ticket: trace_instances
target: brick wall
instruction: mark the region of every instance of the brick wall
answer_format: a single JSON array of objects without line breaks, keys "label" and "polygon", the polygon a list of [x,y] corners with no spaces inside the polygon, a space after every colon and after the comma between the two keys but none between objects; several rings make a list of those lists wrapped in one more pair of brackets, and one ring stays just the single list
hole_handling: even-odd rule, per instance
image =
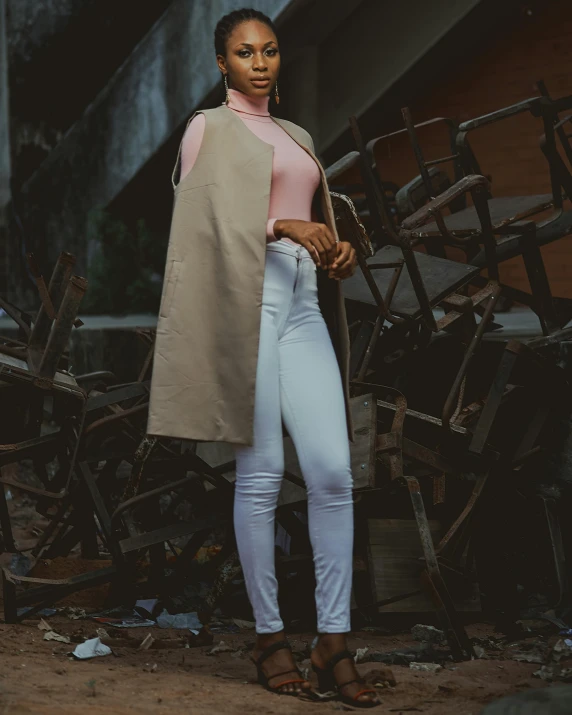
[{"label": "brick wall", "polygon": [[[437,116],[457,117],[461,122],[536,95],[535,80],[543,79],[553,97],[572,94],[572,15],[569,2],[560,0],[543,3],[532,3],[529,16],[525,11],[516,12],[513,24],[501,38],[490,42],[484,37],[485,49],[468,63],[459,62],[457,70],[418,103],[411,106],[414,120],[418,122]],[[523,115],[475,132],[470,139],[484,174],[492,176],[493,196],[550,193],[550,185],[546,162],[539,148],[538,139],[542,131],[541,123],[527,115]],[[407,137],[401,136],[380,147],[377,158],[384,178],[402,185],[418,172]],[[572,298],[572,236],[542,248],[554,295]],[[426,160],[450,154],[444,132],[432,128],[420,130],[419,137]],[[528,283],[520,258],[502,264],[502,281],[528,291]]]}]

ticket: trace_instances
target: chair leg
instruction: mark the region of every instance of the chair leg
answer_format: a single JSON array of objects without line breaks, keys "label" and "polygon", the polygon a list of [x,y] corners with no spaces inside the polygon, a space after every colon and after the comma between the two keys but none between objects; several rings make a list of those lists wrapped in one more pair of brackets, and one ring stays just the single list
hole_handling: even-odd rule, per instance
[{"label": "chair leg", "polygon": [[484,449],[501,402],[513,368],[519,355],[518,349],[515,349],[514,341],[510,341],[507,345],[503,354],[501,361],[490,388],[486,401],[479,419],[474,431],[472,439],[469,447],[469,452],[476,454],[481,454]]},{"label": "chair leg", "polygon": [[455,660],[469,660],[473,655],[472,645],[464,628],[459,619],[448,591],[441,575],[418,480],[414,477],[404,476],[409,492],[422,546],[427,569],[422,577],[422,581],[433,602],[442,626],[446,634],[448,642]]},{"label": "chair leg", "polygon": [[561,531],[557,510],[556,500],[542,496],[554,559],[555,570],[559,588],[559,598],[556,607],[567,605],[569,601],[569,592],[564,544]]},{"label": "chair leg", "polygon": [[554,303],[546,270],[540,249],[537,243],[536,224],[528,222],[522,235],[521,242],[523,249],[522,253],[525,266],[535,304],[535,309],[539,318],[543,334],[548,335],[560,328],[559,322]]},{"label": "chair leg", "polygon": [[353,377],[357,372],[363,360],[373,335],[373,326],[370,321],[364,320],[361,324],[351,346],[350,357],[350,376]]},{"label": "chair leg", "polygon": [[373,618],[378,609],[376,605],[377,597],[373,572],[370,545],[370,537],[367,516],[358,509],[356,511],[354,539],[354,552],[353,587],[356,603],[361,613],[368,619]]},{"label": "chair leg", "polygon": [[13,553],[17,551],[13,535],[6,497],[4,485],[0,482],[0,524],[1,534],[4,550],[8,552]]}]

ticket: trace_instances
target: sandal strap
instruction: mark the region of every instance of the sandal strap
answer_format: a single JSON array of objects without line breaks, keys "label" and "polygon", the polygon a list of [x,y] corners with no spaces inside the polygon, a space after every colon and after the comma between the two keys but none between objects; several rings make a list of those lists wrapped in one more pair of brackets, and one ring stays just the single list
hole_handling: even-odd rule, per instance
[{"label": "sandal strap", "polygon": [[357,678],[346,682],[342,684],[337,685],[338,689],[340,690],[351,684],[356,683],[361,684],[365,684],[365,681],[361,678]]},{"label": "sandal strap", "polygon": [[[268,681],[273,680],[278,677],[289,674],[295,673],[299,676],[301,676],[301,674],[297,668],[292,668],[292,669],[274,674],[270,675],[268,675],[264,674]],[[305,682],[303,679],[299,682]]]},{"label": "sandal strap", "polygon": [[336,654],[327,662],[325,670],[333,670],[336,665],[343,660],[349,659],[353,661],[354,660],[353,656],[349,650],[343,650]]},{"label": "sandal strap", "polygon": [[[286,649],[291,651],[291,647],[288,641],[284,640],[283,641],[279,641],[269,646],[263,651],[255,662],[260,666],[270,657],[275,653],[280,650]],[[289,672],[295,672],[293,671],[286,671]]]},{"label": "sandal strap", "polygon": [[363,689],[358,692],[352,699],[355,701],[358,701],[358,698],[363,695],[370,693],[375,695],[377,698],[377,693],[375,690],[367,688],[368,689]]}]

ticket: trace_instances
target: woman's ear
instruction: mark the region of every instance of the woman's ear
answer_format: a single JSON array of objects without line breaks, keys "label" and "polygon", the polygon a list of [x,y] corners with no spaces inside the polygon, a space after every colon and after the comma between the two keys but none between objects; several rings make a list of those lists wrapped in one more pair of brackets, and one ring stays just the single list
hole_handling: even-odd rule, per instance
[{"label": "woman's ear", "polygon": [[224,56],[220,55],[217,55],[216,58],[218,67],[222,74],[226,74],[227,72],[226,64],[226,60]]}]

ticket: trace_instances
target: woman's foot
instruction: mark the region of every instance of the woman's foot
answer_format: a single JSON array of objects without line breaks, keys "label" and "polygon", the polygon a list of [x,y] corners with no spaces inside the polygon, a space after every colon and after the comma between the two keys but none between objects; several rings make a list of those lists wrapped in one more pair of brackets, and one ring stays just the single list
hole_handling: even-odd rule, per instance
[{"label": "woman's foot", "polygon": [[[280,693],[293,695],[308,692],[311,688],[310,682],[303,680],[299,682],[288,682],[283,687],[279,684],[285,681],[299,680],[301,677],[290,648],[283,647],[264,659],[260,667],[267,680],[268,687]],[[267,649],[275,644],[285,640],[284,632],[279,633],[258,635],[255,648],[252,654],[253,661],[257,662]]]},{"label": "woman's foot", "polygon": [[[337,684],[349,683],[340,689],[341,695],[360,703],[376,705],[380,703],[374,692],[361,693],[356,699],[357,694],[364,690],[364,686],[356,669],[353,659],[348,658],[339,661],[333,668],[333,675]],[[320,634],[318,638],[318,642],[311,655],[312,664],[322,670],[326,669],[331,659],[337,654],[348,649],[345,634]]]}]

